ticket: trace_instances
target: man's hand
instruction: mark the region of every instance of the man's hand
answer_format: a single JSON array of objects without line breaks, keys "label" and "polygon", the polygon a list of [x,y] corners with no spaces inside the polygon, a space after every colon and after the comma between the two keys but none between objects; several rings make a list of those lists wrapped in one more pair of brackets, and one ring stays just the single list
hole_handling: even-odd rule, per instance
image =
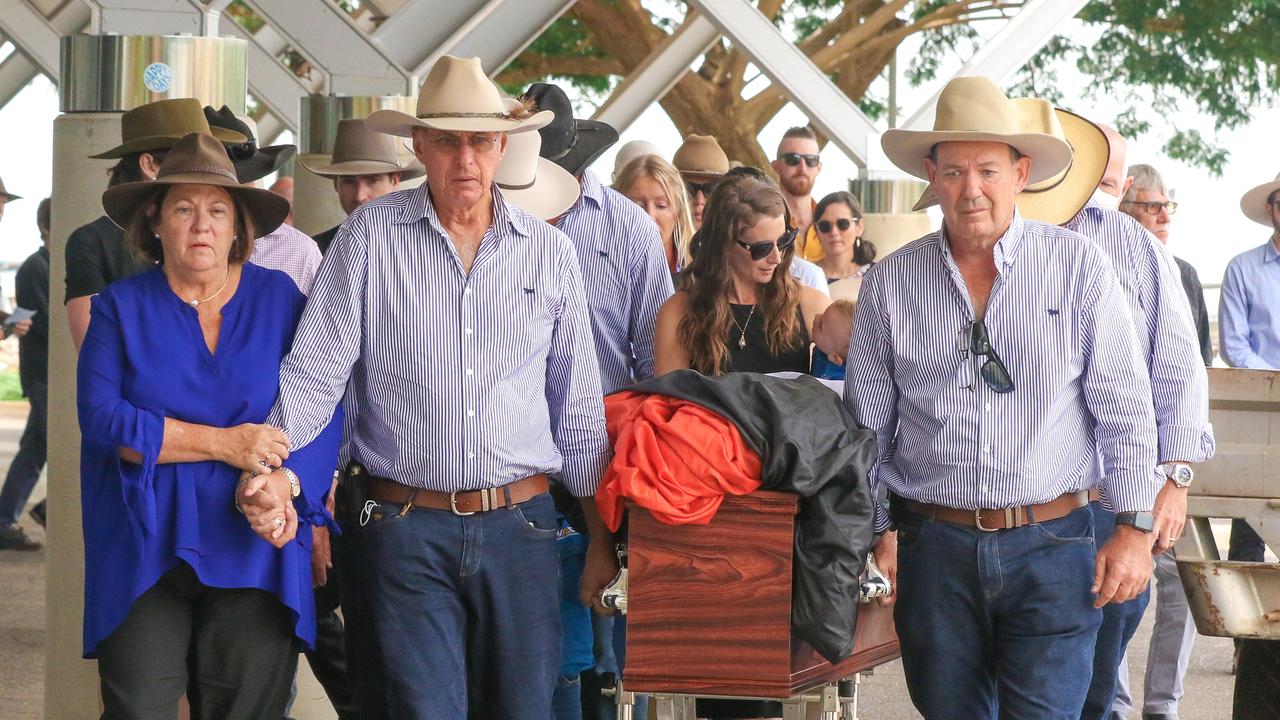
[{"label": "man's hand", "polygon": [[293,505],[288,477],[282,472],[277,470],[268,474],[249,477],[238,486],[239,505],[254,532],[277,548],[283,547],[297,535],[298,517]]},{"label": "man's hand", "polygon": [[289,454],[290,440],[283,431],[270,425],[246,423],[218,431],[220,435],[217,446],[221,452],[220,460],[241,470],[257,474],[265,474],[281,466]]},{"label": "man's hand", "polygon": [[1156,498],[1153,511],[1154,523],[1153,531],[1154,539],[1153,554],[1159,555],[1167,551],[1175,545],[1182,534],[1187,516],[1187,497],[1189,488],[1178,488],[1171,480],[1166,482]]},{"label": "man's hand", "polygon": [[32,325],[32,321],[30,319],[17,322],[12,325],[11,334],[18,337],[23,337],[28,333]]},{"label": "man's hand", "polygon": [[877,565],[890,584],[892,592],[888,595],[877,598],[877,602],[882,606],[890,606],[896,601],[897,589],[897,572],[898,568],[897,557],[897,531],[890,530],[882,534],[873,547],[872,552]]},{"label": "man's hand", "polygon": [[612,541],[603,541],[591,540],[586,553],[583,572],[580,584],[580,600],[584,606],[594,608],[598,614],[612,614],[613,610],[602,605],[600,597],[602,589],[611,582],[618,572],[619,565]]},{"label": "man's hand", "polygon": [[329,531],[327,527],[321,526],[316,526],[312,528],[313,538],[313,544],[311,560],[313,575],[313,587],[318,588],[324,586],[328,581],[328,570],[333,567]]},{"label": "man's hand", "polygon": [[1154,537],[1128,525],[1118,525],[1112,537],[1097,553],[1095,579],[1091,590],[1096,596],[1094,607],[1101,608],[1110,603],[1122,603],[1133,599],[1145,590],[1153,569],[1151,550]]}]

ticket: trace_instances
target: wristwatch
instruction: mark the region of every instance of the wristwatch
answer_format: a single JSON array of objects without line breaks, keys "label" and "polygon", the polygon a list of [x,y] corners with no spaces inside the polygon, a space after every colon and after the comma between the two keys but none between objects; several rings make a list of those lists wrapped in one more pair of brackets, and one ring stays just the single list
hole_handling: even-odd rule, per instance
[{"label": "wristwatch", "polygon": [[290,485],[290,493],[292,498],[298,498],[301,492],[300,480],[297,475],[291,469],[282,467],[281,471],[285,474],[289,481]]},{"label": "wristwatch", "polygon": [[1145,533],[1149,533],[1153,531],[1154,525],[1154,519],[1152,513],[1143,511],[1138,512],[1128,512],[1116,513],[1115,519],[1116,525],[1128,525],[1136,529]]},{"label": "wristwatch", "polygon": [[1194,472],[1190,465],[1178,462],[1161,463],[1158,468],[1166,477],[1174,483],[1175,487],[1184,489],[1188,487],[1192,484],[1194,477]]}]

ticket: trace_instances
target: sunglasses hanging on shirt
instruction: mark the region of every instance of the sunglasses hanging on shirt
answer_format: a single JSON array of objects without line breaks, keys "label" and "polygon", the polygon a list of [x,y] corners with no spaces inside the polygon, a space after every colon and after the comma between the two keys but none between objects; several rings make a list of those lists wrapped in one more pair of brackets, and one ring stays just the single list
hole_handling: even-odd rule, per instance
[{"label": "sunglasses hanging on shirt", "polygon": [[779,252],[784,252],[794,245],[798,230],[794,228],[787,230],[775,241],[755,243],[747,243],[740,240],[734,240],[738,245],[748,250],[753,261],[762,260],[770,255],[776,246]]},{"label": "sunglasses hanging on shirt", "polygon": [[[980,366],[979,374],[987,386],[994,392],[1002,394],[1012,392],[1015,388],[1008,371],[991,344],[985,322],[981,321],[973,321],[961,329],[958,340],[959,349],[964,360],[968,360],[970,354],[976,357],[985,357],[986,359]],[[971,384],[966,389],[973,389]]]}]

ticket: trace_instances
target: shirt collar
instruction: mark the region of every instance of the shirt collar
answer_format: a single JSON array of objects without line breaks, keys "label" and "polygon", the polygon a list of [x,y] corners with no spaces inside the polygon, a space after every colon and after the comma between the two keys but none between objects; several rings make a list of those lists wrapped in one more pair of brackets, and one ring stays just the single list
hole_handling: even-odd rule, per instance
[{"label": "shirt collar", "polygon": [[603,206],[604,192],[604,187],[596,175],[589,169],[585,169],[582,174],[580,180],[581,193],[580,197],[591,200],[598,207]]},{"label": "shirt collar", "polygon": [[1280,259],[1280,251],[1277,250],[1274,234],[1272,237],[1269,237],[1265,246],[1264,257],[1264,263],[1268,263]]},{"label": "shirt collar", "polygon": [[[1006,269],[1013,265],[1022,242],[1025,224],[1016,206],[1009,227],[997,242],[993,250],[994,256],[994,261],[998,271]],[[940,244],[944,255],[950,263],[954,263],[954,258],[950,249],[950,244],[944,223],[941,233],[942,242]]]},{"label": "shirt collar", "polygon": [[[424,182],[412,191],[408,202],[402,209],[396,222],[400,224],[407,224],[426,219],[432,228],[442,236],[446,235],[434,206],[430,201],[428,184]],[[509,211],[499,188],[495,183],[492,187],[493,201],[493,219],[491,227],[500,235],[506,235],[504,231],[508,229],[522,236],[529,236],[529,228],[526,218]]]}]

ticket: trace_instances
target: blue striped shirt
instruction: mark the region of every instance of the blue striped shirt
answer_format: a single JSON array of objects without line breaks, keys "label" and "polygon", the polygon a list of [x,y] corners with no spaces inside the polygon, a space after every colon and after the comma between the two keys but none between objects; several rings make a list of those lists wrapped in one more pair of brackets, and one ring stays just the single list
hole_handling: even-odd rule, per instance
[{"label": "blue striped shirt", "polygon": [[1152,388],[1158,440],[1158,458],[1162,461],[1204,462],[1213,456],[1215,442],[1208,416],[1207,378],[1189,305],[1176,264],[1157,238],[1131,217],[1121,212],[1104,209],[1091,202],[1063,227],[1083,235],[1097,244],[1111,262],[1131,311]]},{"label": "blue striped shirt", "polygon": [[567,489],[580,496],[593,494],[609,455],[600,382],[581,277],[572,243],[560,231],[503,200],[494,188],[494,220],[480,243],[471,272],[467,274],[430,201],[428,185],[389,194],[360,207],[344,222],[323,262],[291,350],[281,366],[281,394],[267,422],[283,428],[297,448],[311,442],[346,391],[344,407],[355,415],[347,425],[349,452],[374,474],[408,485],[444,492],[501,486],[535,473],[559,474]]},{"label": "blue striped shirt", "polygon": [[[993,393],[977,375],[980,357],[961,355],[960,334],[975,317],[966,287],[941,231],[920,238],[880,261],[866,274],[860,295],[846,369],[845,402],[860,423],[877,433],[878,457],[871,475],[875,492],[881,484],[904,498],[961,509],[1002,508],[1040,503],[1093,486],[1098,453],[1105,473],[1101,483],[1118,511],[1150,510],[1161,483],[1155,471],[1157,443],[1150,385],[1129,314],[1114,311],[1126,303],[1113,271],[1097,246],[1072,231],[1023,219],[1017,213],[994,249],[997,274],[984,317],[993,346],[1009,371],[1016,390],[1006,394]],[[886,511],[877,508],[876,529],[884,531],[890,524]]]},{"label": "blue striped shirt", "polygon": [[580,199],[556,224],[575,244],[590,311],[603,392],[607,395],[653,376],[655,323],[658,309],[674,293],[658,227],[638,205],[616,191],[604,187],[591,170],[584,170],[581,179]]},{"label": "blue striped shirt", "polygon": [[1280,369],[1280,254],[1273,236],[1263,245],[1241,254],[1231,260],[1224,275],[1219,306],[1220,351],[1224,360],[1230,367],[1260,369]]}]

